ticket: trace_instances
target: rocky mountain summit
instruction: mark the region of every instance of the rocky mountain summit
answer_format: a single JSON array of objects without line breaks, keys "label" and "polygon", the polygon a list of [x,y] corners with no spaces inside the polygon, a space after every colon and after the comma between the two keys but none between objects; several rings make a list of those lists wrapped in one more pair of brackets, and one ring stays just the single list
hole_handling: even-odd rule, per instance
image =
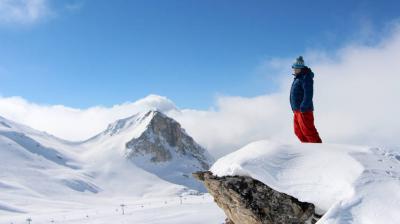
[{"label": "rocky mountain summit", "polygon": [[317,222],[320,216],[316,215],[314,205],[310,203],[302,202],[291,196],[274,190],[263,183],[250,177],[244,176],[230,176],[218,177],[214,175],[209,171],[201,171],[192,174],[194,177],[202,182],[213,197],[218,206],[223,209],[228,218],[226,220],[226,224],[313,224]]},{"label": "rocky mountain summit", "polygon": [[192,189],[205,192],[206,190],[203,185],[194,179],[190,173],[200,170],[207,170],[213,164],[214,160],[207,150],[198,144],[181,126],[177,121],[157,110],[150,110],[138,113],[130,117],[118,120],[108,126],[106,130],[85,142],[85,147],[89,149],[95,155],[100,153],[112,156],[118,155],[132,162],[138,167],[161,178],[166,181],[185,186]]},{"label": "rocky mountain summit", "polygon": [[190,136],[186,132],[177,121],[158,111],[149,111],[143,117],[144,127],[142,132],[125,143],[125,154],[126,158],[134,162],[137,166],[158,176],[170,182],[186,186],[193,189],[205,192],[205,188],[191,177],[191,173],[200,170],[205,170],[209,169],[213,162],[211,155]]},{"label": "rocky mountain summit", "polygon": [[202,170],[210,168],[210,157],[204,148],[203,148],[193,140],[193,138],[188,135],[178,122],[158,111],[150,111],[144,116],[152,116],[152,118],[148,124],[146,129],[138,138],[134,138],[126,143],[127,157],[130,158],[138,156],[149,155],[150,157],[150,162],[157,163],[165,162],[173,160],[173,156],[181,155],[190,157],[198,162],[198,169]]}]

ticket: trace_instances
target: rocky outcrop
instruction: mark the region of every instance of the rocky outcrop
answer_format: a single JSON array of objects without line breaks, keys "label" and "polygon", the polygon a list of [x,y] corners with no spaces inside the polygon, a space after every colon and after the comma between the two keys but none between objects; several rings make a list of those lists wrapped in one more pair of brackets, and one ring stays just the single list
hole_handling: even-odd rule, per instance
[{"label": "rocky outcrop", "polygon": [[233,224],[314,224],[320,217],[314,213],[315,208],[313,204],[302,202],[291,196],[274,190],[263,183],[250,177],[238,176],[230,176],[218,177],[214,175],[209,171],[192,173],[194,177],[202,182],[213,197],[218,206],[223,209],[227,216],[226,223]]},{"label": "rocky outcrop", "polygon": [[130,136],[132,132],[134,134],[130,139],[126,136],[125,149],[125,157],[132,162],[138,167],[150,172],[167,181],[184,186],[202,192],[206,192],[205,187],[191,176],[191,173],[197,170],[205,170],[209,169],[214,160],[207,150],[198,144],[182,127],[178,122],[159,111],[151,110],[150,111],[119,121],[112,125],[109,130],[116,135],[116,139],[120,141],[119,135]]},{"label": "rocky outcrop", "polygon": [[152,118],[147,126],[146,130],[137,138],[134,138],[125,144],[127,151],[126,156],[129,158],[146,155],[150,157],[150,161],[154,163],[165,162],[172,160],[175,154],[188,157],[196,161],[200,165],[199,169],[209,169],[212,159],[206,150],[197,143],[196,143],[192,137],[188,135],[178,122],[158,111],[149,111],[144,117],[152,116]]}]

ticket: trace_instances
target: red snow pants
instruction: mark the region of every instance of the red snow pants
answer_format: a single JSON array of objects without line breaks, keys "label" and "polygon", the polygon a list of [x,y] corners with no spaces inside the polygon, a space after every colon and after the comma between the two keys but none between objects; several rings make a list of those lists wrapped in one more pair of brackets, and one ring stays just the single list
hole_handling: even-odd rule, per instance
[{"label": "red snow pants", "polygon": [[313,143],[322,143],[322,141],[314,125],[314,120],[313,111],[301,112],[296,110],[295,112],[294,110],[294,132],[301,142],[306,143],[304,142]]}]

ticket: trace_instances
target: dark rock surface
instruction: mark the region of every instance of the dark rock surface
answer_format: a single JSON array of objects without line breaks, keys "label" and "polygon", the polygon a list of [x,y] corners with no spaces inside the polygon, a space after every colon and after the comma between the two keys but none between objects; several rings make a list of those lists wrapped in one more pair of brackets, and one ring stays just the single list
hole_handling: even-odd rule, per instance
[{"label": "dark rock surface", "polygon": [[214,175],[209,171],[193,172],[194,177],[202,182],[213,197],[218,206],[223,209],[228,218],[225,222],[227,224],[301,224],[312,224],[317,222],[319,216],[315,214],[315,209],[314,205],[310,203],[302,202],[291,196],[274,190],[263,183],[250,177],[238,176],[230,176],[218,177]]}]

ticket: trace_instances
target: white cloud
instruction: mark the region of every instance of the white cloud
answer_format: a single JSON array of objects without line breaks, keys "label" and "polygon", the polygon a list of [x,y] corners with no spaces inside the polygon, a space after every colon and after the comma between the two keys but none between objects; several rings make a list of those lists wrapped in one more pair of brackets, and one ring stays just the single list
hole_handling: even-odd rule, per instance
[{"label": "white cloud", "polygon": [[[60,106],[48,106],[38,105],[17,97],[9,98],[0,98],[0,115],[28,125],[38,129],[47,131],[61,137],[74,140],[87,138],[101,131],[111,122],[119,118],[127,117],[144,108],[158,108],[178,120],[187,131],[191,135],[200,143],[206,147],[217,157],[234,150],[252,141],[265,138],[285,142],[298,142],[292,131],[292,114],[289,103],[289,90],[292,79],[290,72],[290,63],[292,59],[283,58],[270,60],[262,65],[260,69],[267,65],[272,66],[281,87],[276,93],[247,98],[243,97],[220,96],[216,100],[215,107],[208,110],[176,109],[175,104],[166,98],[153,95],[132,103],[126,103],[107,108],[103,107],[94,107],[86,109],[77,109]],[[390,34],[375,46],[365,46],[358,44],[351,44],[331,54],[319,51],[310,51],[305,53],[306,62],[311,66],[315,73],[315,93],[314,97],[316,126],[324,142],[339,143],[399,145],[400,122],[397,116],[400,114],[400,105],[398,101],[400,94],[400,72],[398,68],[400,55],[400,33],[397,25]]]},{"label": "white cloud", "polygon": [[85,109],[78,109],[62,106],[64,105],[40,105],[26,101],[24,98],[16,97],[0,98],[0,115],[6,118],[52,134],[70,140],[84,140],[104,130],[108,124],[113,122],[118,119],[130,116],[142,110],[154,109],[158,109],[162,111],[167,112],[171,110],[175,110],[175,106],[170,100],[160,96],[151,95],[132,103],[126,103],[115,105],[111,107],[102,107],[98,106]]},{"label": "white cloud", "polygon": [[47,16],[52,14],[48,4],[48,0],[0,0],[0,24],[32,24],[37,22],[41,20]]}]

